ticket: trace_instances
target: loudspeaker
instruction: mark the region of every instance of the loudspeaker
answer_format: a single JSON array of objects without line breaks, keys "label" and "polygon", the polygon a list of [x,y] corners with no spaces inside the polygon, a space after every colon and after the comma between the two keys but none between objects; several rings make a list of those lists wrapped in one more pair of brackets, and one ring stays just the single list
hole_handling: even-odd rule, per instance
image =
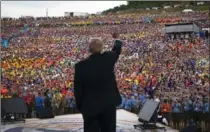
[{"label": "loudspeaker", "polygon": [[[164,127],[160,127],[156,125],[157,122],[157,109],[159,105],[159,102],[158,102],[151,100],[147,100],[143,107],[139,113],[138,115],[140,123],[141,122],[143,122],[143,124],[134,125],[134,127],[135,129],[140,128],[142,130],[149,130],[154,129],[152,130],[159,129],[164,129],[165,132],[166,130],[166,128]],[[154,119],[155,117],[156,119]]]},{"label": "loudspeaker", "polygon": [[37,117],[41,119],[54,118],[54,115],[51,108],[40,108],[39,111],[39,117]]},{"label": "loudspeaker", "polygon": [[10,113],[14,114],[15,113],[19,114],[20,113],[24,114],[28,113],[27,107],[25,102],[24,98],[6,98],[8,99],[3,98],[5,99],[1,99],[1,109],[3,112],[3,114]]},{"label": "loudspeaker", "polygon": [[147,100],[143,107],[140,111],[138,115],[139,119],[140,120],[148,122],[151,122],[152,117],[156,117],[155,116],[157,117],[157,109],[159,105],[159,102],[157,102],[153,100]]}]

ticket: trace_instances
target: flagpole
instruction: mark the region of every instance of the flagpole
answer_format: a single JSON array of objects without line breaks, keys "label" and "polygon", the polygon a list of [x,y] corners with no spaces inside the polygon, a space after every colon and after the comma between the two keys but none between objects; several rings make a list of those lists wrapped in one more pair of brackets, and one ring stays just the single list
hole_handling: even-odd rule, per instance
[{"label": "flagpole", "polygon": [[46,8],[46,17],[48,17],[48,8]]}]

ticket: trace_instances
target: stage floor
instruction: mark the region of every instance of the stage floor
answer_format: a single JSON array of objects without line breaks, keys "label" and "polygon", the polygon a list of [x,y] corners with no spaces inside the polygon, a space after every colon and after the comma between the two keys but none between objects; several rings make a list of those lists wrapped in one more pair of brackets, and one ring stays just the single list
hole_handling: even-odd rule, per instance
[{"label": "stage floor", "polygon": [[[25,124],[21,122],[12,124],[1,125],[1,132],[83,132],[83,124],[82,115],[80,114],[70,114],[72,115],[68,115],[56,116],[55,118],[49,119],[37,119],[35,118],[26,120]],[[138,124],[138,119],[137,115],[134,114],[126,111],[124,110],[117,110],[117,132],[141,132],[141,130],[135,130],[133,126],[133,125]],[[166,132],[179,132],[176,130],[172,129],[168,127],[166,127]],[[164,132],[164,130],[158,130],[155,132]],[[148,131],[143,131],[145,132],[149,132],[152,130],[146,130]],[[157,125],[162,126],[161,124],[157,124]]]}]

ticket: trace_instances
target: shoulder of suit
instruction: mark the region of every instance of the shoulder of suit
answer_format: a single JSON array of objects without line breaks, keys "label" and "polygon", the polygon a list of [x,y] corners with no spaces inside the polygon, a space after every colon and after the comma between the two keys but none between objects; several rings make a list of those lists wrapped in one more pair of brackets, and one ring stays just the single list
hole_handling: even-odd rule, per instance
[{"label": "shoulder of suit", "polygon": [[104,55],[111,53],[109,52],[111,52],[113,51],[106,51],[101,54]]},{"label": "shoulder of suit", "polygon": [[82,60],[76,63],[75,66],[76,67],[78,67],[84,64],[87,60],[88,59],[83,59],[85,60]]},{"label": "shoulder of suit", "polygon": [[107,51],[105,52],[101,55],[106,55],[104,56],[109,55],[110,55],[114,53],[113,51]]},{"label": "shoulder of suit", "polygon": [[83,63],[80,61],[76,63],[75,66],[76,67],[78,67]]}]

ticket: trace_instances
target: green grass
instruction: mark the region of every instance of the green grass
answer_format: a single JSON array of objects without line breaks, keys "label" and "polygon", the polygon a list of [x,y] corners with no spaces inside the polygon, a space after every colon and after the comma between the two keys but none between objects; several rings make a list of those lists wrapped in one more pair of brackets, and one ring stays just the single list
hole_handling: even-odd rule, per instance
[{"label": "green grass", "polygon": [[198,10],[203,11],[209,10],[209,6],[207,5],[203,5],[201,6],[195,7],[199,9],[196,10],[200,11]]},{"label": "green grass", "polygon": [[131,12],[140,13],[144,13],[159,14],[165,12],[171,13],[174,12],[180,12],[184,10],[185,9],[191,9],[195,11],[208,11],[209,7],[208,5],[203,5],[199,6],[192,6],[181,8],[173,8],[165,9],[151,10],[137,10],[127,11],[123,11],[123,13],[127,12],[128,13],[133,13]]}]

